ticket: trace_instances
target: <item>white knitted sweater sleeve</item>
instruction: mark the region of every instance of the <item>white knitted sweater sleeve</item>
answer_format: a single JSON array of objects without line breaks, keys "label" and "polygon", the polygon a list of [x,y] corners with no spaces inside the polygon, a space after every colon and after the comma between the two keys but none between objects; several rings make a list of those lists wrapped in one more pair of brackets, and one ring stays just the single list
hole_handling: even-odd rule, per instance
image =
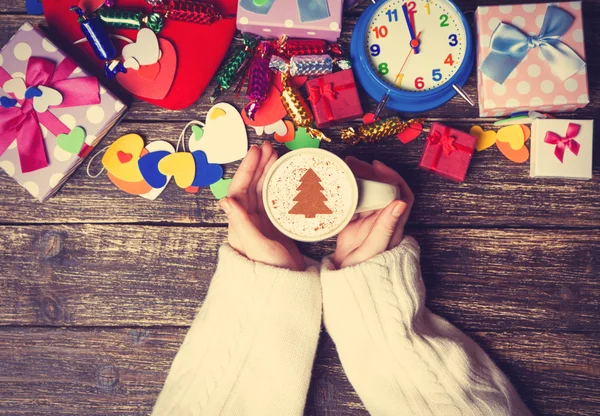
[{"label": "white knitted sweater sleeve", "polygon": [[304,272],[296,272],[250,261],[226,244],[220,248],[218,266],[205,300],[174,360],[162,391],[153,410],[152,416],[175,416],[302,415],[307,393],[321,325],[321,289],[318,268],[312,267]]},{"label": "white knitted sweater sleeve", "polygon": [[324,259],[321,274],[323,294],[323,313],[325,326],[335,343],[344,369],[350,381],[371,414],[377,416],[406,415],[465,416],[469,415],[494,416],[523,416],[531,414],[505,376],[478,345],[451,324],[425,307],[425,291],[419,267],[419,247],[414,239],[407,236],[399,246],[357,266],[336,270],[329,259]]}]

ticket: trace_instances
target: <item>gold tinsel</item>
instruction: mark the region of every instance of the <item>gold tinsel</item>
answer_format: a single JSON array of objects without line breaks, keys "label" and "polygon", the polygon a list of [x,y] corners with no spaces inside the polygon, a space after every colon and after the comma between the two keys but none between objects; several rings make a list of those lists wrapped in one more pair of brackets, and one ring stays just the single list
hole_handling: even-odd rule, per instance
[{"label": "gold tinsel", "polygon": [[411,123],[423,123],[424,119],[411,119],[407,121],[403,121],[399,118],[395,116],[359,126],[357,130],[352,127],[348,128],[342,129],[341,136],[342,141],[354,145],[360,142],[365,143],[374,143],[379,141],[382,139],[399,133],[406,129]]},{"label": "gold tinsel", "polygon": [[287,82],[287,75],[283,75],[282,82],[284,87],[281,95],[281,99],[284,107],[295,125],[299,127],[305,127],[308,134],[314,139],[324,140],[329,142],[330,140],[324,133],[317,129],[310,127],[314,121],[314,117],[308,104],[299,91]]}]

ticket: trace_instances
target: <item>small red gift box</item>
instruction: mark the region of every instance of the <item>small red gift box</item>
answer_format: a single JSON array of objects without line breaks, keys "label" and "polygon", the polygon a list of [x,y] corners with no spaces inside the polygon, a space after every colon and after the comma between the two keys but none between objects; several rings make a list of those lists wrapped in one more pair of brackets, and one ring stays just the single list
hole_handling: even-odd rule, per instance
[{"label": "small red gift box", "polygon": [[432,172],[457,182],[464,182],[465,178],[474,150],[477,139],[473,136],[461,131],[453,129],[439,123],[434,123],[431,128],[425,147],[423,154],[419,163],[419,168]]},{"label": "small red gift box", "polygon": [[353,75],[351,68],[342,71],[322,76],[308,81],[306,84],[317,127],[322,128],[327,127],[333,124],[347,121],[362,117],[363,113]]}]

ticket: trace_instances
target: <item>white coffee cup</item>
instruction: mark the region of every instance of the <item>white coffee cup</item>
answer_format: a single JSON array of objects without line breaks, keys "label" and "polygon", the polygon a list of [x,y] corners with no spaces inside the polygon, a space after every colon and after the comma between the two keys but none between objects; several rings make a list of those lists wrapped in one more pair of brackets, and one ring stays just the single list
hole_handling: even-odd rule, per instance
[{"label": "white coffee cup", "polygon": [[[399,197],[399,189],[394,185],[356,178],[346,163],[336,155],[323,149],[307,148],[292,151],[279,158],[266,175],[263,187],[263,201],[267,215],[276,228],[285,235],[297,241],[311,242],[324,240],[341,232],[352,219],[354,214],[383,208]],[[311,217],[291,213],[293,206],[297,205],[302,191],[302,180],[309,168],[317,173],[318,187],[310,190],[310,195],[317,195],[316,204],[329,213],[315,214]],[[314,233],[319,227],[323,233]]]}]

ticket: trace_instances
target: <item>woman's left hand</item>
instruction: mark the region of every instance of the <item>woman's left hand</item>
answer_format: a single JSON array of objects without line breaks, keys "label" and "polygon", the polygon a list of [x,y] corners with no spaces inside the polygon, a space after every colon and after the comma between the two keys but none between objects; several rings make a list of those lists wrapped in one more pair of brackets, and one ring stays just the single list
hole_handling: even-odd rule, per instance
[{"label": "woman's left hand", "polygon": [[227,198],[221,200],[220,205],[227,216],[229,222],[228,233],[229,244],[240,253],[249,259],[274,266],[300,271],[304,269],[304,261],[294,241],[284,235],[273,226],[265,211],[262,195],[262,188],[266,174],[278,157],[271,144],[265,141],[261,147],[252,146],[244,158],[229,187]]}]

